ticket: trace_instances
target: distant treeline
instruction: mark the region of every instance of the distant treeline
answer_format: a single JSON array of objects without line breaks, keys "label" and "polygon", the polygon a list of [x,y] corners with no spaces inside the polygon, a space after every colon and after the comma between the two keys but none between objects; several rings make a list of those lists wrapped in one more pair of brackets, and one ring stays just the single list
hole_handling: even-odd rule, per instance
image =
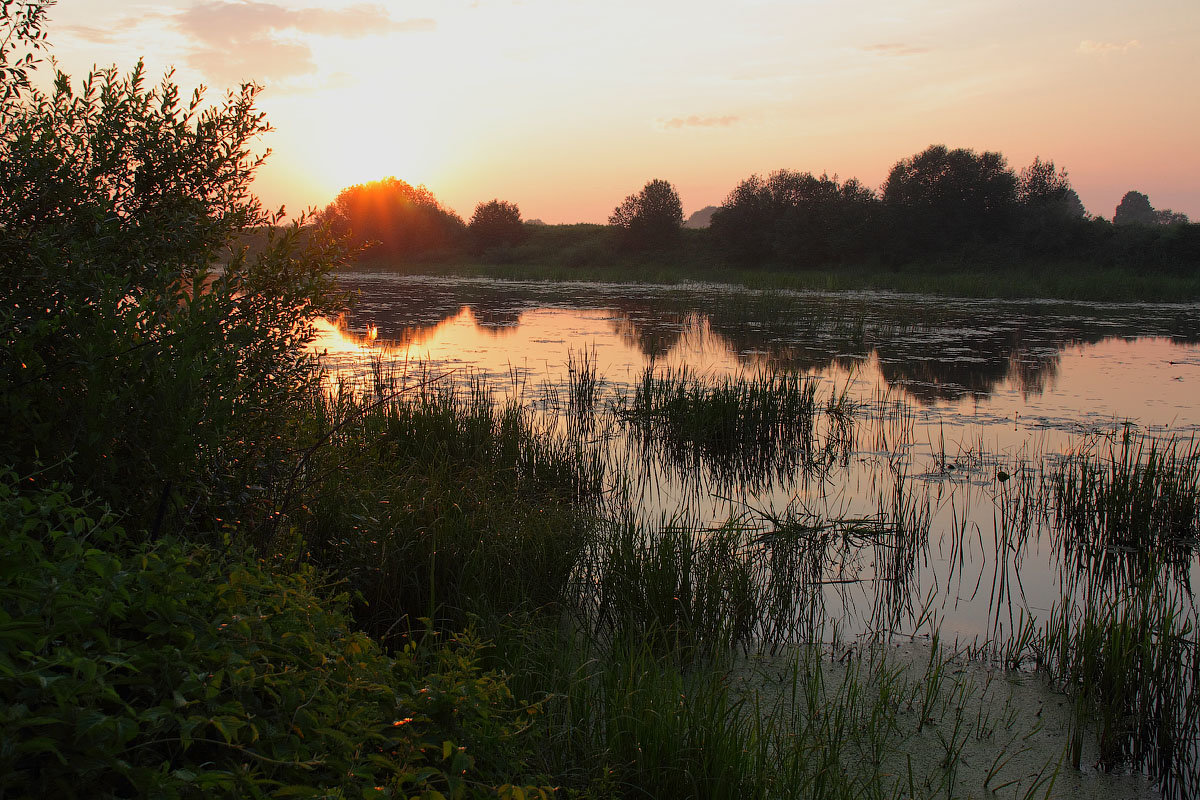
[{"label": "distant treeline", "polygon": [[429,189],[392,178],[346,188],[320,215],[336,230],[361,247],[369,260],[401,264],[455,259],[468,254],[498,261],[536,260],[587,265],[595,256],[613,259],[613,251],[679,257],[749,267],[797,270],[867,263],[894,265],[935,260],[993,264],[1065,260],[1187,274],[1200,267],[1200,227],[1174,211],[1154,209],[1146,195],[1130,190],[1109,219],[1087,214],[1065,171],[1038,158],[1017,173],[1001,154],[935,145],[896,163],[877,192],[856,180],[785,170],[748,177],[731,190],[705,230],[685,230],[679,194],[669,182],[656,178],[616,206],[606,226],[547,226],[523,222],[518,205],[497,199],[479,204],[468,222],[440,204]]}]

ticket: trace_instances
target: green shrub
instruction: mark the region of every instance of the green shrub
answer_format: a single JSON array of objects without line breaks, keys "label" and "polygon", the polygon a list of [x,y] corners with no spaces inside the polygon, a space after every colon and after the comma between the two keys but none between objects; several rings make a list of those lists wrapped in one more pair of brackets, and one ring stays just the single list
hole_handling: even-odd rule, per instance
[{"label": "green shrub", "polygon": [[61,489],[21,491],[7,478],[0,487],[0,685],[0,797],[205,797],[214,795],[363,797],[495,795],[505,782],[504,772],[525,760],[523,731],[537,709],[516,707],[503,676],[479,669],[480,645],[467,635],[443,647],[407,648],[389,657],[365,635],[349,628],[343,599],[328,600],[313,571],[278,576],[254,561],[175,541],[113,549],[124,534],[107,515],[89,515]]},{"label": "green shrub", "polygon": [[[56,71],[50,91],[36,91],[0,69],[0,332],[0,416],[0,451],[20,474],[48,470],[55,478],[91,490],[122,510],[134,529],[159,530],[166,520],[184,520],[200,527],[235,513],[246,521],[269,516],[270,502],[262,488],[288,469],[280,436],[286,431],[288,399],[312,379],[311,358],[304,352],[313,316],[339,306],[329,272],[342,258],[341,246],[314,226],[272,227],[269,241],[252,255],[234,244],[239,236],[283,219],[264,210],[248,189],[261,160],[251,154],[257,138],[271,129],[255,105],[257,88],[249,84],[208,106],[199,91],[187,99],[169,79],[150,87],[140,63],[125,76],[111,68],[94,71],[78,83]],[[0,20],[0,64],[43,36],[37,16],[31,26],[15,25],[7,13]]]}]

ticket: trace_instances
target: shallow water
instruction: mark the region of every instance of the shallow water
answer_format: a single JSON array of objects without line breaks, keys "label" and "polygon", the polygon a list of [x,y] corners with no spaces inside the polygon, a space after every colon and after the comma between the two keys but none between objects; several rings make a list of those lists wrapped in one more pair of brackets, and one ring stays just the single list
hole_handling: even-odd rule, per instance
[{"label": "shallow water", "polygon": [[[621,475],[646,520],[684,516],[715,527],[732,521],[757,531],[782,518],[818,521],[881,519],[910,533],[889,539],[831,534],[812,565],[820,579],[797,597],[796,617],[820,618],[824,636],[845,638],[884,632],[911,636],[938,633],[951,647],[997,648],[1099,585],[1136,571],[1119,551],[1085,559],[1053,528],[1044,480],[1067,456],[1085,451],[1105,456],[1124,434],[1190,442],[1200,427],[1200,306],[991,301],[879,293],[764,293],[716,285],[652,286],[530,283],[352,274],[342,282],[361,296],[348,317],[322,325],[316,349],[334,374],[368,375],[373,357],[407,381],[432,373],[465,383],[483,377],[497,390],[561,417],[569,370],[586,360],[599,376],[599,409],[620,404],[648,368],[687,370],[709,380],[773,370],[794,371],[818,380],[817,400],[843,396],[856,408],[849,434],[825,420],[817,425],[816,441],[834,442],[815,462],[782,458],[785,467],[752,474],[679,458],[617,424],[604,442],[611,473]],[[1185,619],[1200,620],[1193,588],[1200,583],[1200,557],[1191,539],[1182,545],[1168,587]],[[1200,763],[1195,745],[1183,760]]]},{"label": "shallow water", "polygon": [[[644,286],[451,280],[356,274],[343,276],[343,285],[360,293],[348,318],[324,327],[317,347],[333,370],[366,371],[370,354],[414,375],[420,368],[465,379],[479,375],[531,402],[547,402],[543,388],[566,379],[569,358],[586,353],[601,379],[601,395],[627,392],[647,366],[684,367],[710,379],[768,368],[796,370],[820,379],[819,399],[843,392],[862,408],[848,462],[757,486],[739,486],[702,471],[679,471],[636,448],[630,457],[645,474],[635,485],[650,516],[685,511],[715,525],[750,509],[775,513],[800,507],[825,518],[872,514],[891,501],[898,474],[908,492],[929,505],[930,536],[905,595],[886,621],[872,615],[874,557],[859,553],[852,568],[867,581],[827,590],[826,604],[841,608],[843,631],[858,632],[882,624],[912,627],[915,611],[933,608],[946,636],[995,637],[1021,609],[1044,614],[1061,595],[1062,555],[1046,541],[1032,536],[1016,575],[997,559],[997,502],[1014,493],[1014,485],[996,480],[1000,471],[1015,475],[1095,443],[1097,435],[1128,425],[1162,436],[1192,437],[1200,424],[1200,308],[1190,305],[985,301],[880,293],[762,293],[715,285]],[[1200,561],[1191,559],[1191,579],[1200,581]]]}]

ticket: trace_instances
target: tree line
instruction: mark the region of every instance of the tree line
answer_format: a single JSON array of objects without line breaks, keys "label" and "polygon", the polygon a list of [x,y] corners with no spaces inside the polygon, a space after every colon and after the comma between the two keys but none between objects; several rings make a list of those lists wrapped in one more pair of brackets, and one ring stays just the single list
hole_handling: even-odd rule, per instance
[{"label": "tree line", "polygon": [[[1065,170],[1042,158],[1015,172],[1001,153],[948,148],[940,143],[895,163],[878,191],[857,180],[785,169],[744,179],[728,193],[705,232],[684,231],[681,198],[671,182],[655,178],[617,204],[608,220],[614,246],[631,253],[666,254],[678,248],[684,235],[702,235],[703,245],[725,261],[743,267],[805,269],[867,262],[892,265],[930,260],[1006,262],[1036,259],[1073,259],[1179,271],[1200,265],[1200,229],[1179,212],[1154,209],[1145,193],[1128,191],[1110,219],[1088,215]],[[517,204],[496,199],[478,205],[468,222],[440,204],[428,189],[390,178],[345,189],[322,213],[331,226],[357,245],[374,247],[377,256],[400,260],[472,253],[483,254],[519,247],[529,234]]]}]

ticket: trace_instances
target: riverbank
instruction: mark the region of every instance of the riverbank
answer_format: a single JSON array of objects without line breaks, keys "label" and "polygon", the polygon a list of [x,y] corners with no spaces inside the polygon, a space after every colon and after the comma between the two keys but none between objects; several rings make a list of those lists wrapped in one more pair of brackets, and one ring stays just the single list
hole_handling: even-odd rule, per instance
[{"label": "riverbank", "polygon": [[880,290],[976,298],[1152,302],[1200,302],[1200,263],[1194,269],[1169,271],[1139,268],[1115,260],[1108,265],[1078,260],[1015,259],[1003,253],[943,256],[885,264],[868,261],[797,269],[784,266],[743,267],[721,257],[703,231],[686,231],[678,250],[639,254],[618,249],[607,226],[574,225],[566,226],[528,226],[531,234],[525,244],[475,255],[461,250],[431,254],[401,263],[364,252],[348,268],[359,271],[524,280],[675,284],[690,281],[734,284],[750,288],[835,291]]},{"label": "riverbank", "polygon": [[770,270],[709,267],[694,269],[678,263],[633,262],[583,268],[531,263],[485,263],[480,261],[424,262],[400,268],[374,260],[358,261],[351,269],[367,272],[396,272],[415,275],[477,277],[505,280],[578,281],[668,285],[689,282],[725,283],[755,289],[841,291],[877,290],[986,299],[1044,299],[1107,302],[1200,302],[1200,278],[1138,273],[1122,269],[1091,269],[1078,265],[1030,265],[1003,272],[932,267],[913,267],[897,270],[866,267],[789,272]]}]

